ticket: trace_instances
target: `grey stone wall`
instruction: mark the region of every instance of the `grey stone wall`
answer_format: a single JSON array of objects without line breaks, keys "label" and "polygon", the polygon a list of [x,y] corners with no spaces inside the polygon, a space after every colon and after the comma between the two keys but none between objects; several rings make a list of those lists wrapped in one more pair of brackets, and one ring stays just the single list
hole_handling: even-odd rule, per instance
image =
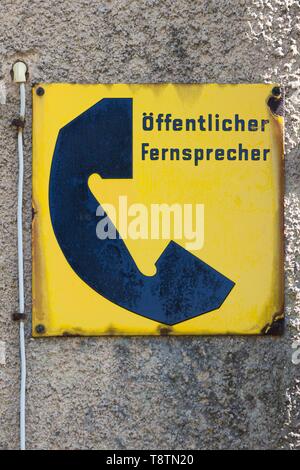
[{"label": "grey stone wall", "polygon": [[[24,59],[30,66],[30,82],[46,81],[101,82],[241,82],[281,81],[285,86],[287,95],[285,224],[286,244],[286,307],[287,323],[284,337],[235,337],[83,338],[31,339],[29,322],[26,328],[28,373],[27,416],[27,444],[32,449],[92,448],[97,449],[165,449],[242,448],[271,449],[299,447],[300,366],[292,363],[293,342],[300,339],[300,275],[300,150],[299,110],[300,100],[300,9],[298,0],[81,0],[2,0],[0,7],[0,73],[2,94],[5,85],[7,93],[6,104],[0,104],[0,339],[6,343],[6,365],[0,365],[0,449],[18,448],[18,326],[10,321],[11,313],[17,310],[16,191],[17,175],[16,134],[10,123],[18,111],[18,88],[10,82],[9,69],[16,58]],[[26,306],[30,312],[31,292],[31,249],[30,245],[31,193],[31,106],[29,104],[25,134],[25,215]],[[31,102],[30,84],[27,88],[27,100]]]}]

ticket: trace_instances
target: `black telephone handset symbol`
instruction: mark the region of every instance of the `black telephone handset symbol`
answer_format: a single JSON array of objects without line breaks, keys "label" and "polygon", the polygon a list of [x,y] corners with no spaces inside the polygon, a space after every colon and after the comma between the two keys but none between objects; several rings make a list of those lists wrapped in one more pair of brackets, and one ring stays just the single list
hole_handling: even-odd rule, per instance
[{"label": "black telephone handset symbol", "polygon": [[96,226],[99,220],[95,213],[99,204],[88,187],[88,177],[97,172],[102,178],[113,179],[132,178],[132,98],[107,98],[100,101],[70,122],[60,130],[57,140],[52,162],[49,186],[49,202],[52,225],[58,243],[67,261],[78,276],[98,293],[114,303],[130,311],[161,323],[172,325],[219,308],[234,286],[232,281],[172,241],[168,245],[156,263],[157,273],[152,277],[144,276],[137,267],[122,238],[100,240],[96,235]]}]

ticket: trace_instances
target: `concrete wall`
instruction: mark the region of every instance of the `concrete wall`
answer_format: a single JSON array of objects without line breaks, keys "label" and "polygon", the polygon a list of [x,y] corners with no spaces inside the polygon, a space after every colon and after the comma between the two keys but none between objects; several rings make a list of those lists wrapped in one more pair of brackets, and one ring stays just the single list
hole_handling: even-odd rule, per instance
[{"label": "concrete wall", "polygon": [[[10,316],[17,308],[16,193],[17,174],[16,131],[9,126],[18,109],[18,89],[10,82],[9,69],[16,58],[26,59],[30,68],[30,81],[119,82],[249,82],[280,81],[287,87],[285,224],[286,242],[286,305],[287,325],[284,337],[138,338],[74,338],[34,340],[30,338],[30,323],[26,326],[28,371],[27,424],[28,447],[49,449],[74,448],[116,449],[293,448],[299,447],[300,366],[292,363],[293,342],[300,339],[300,278],[299,274],[300,252],[300,136],[299,119],[300,93],[300,9],[298,0],[105,0],[101,1],[85,0],[2,0],[0,8],[0,72],[2,95],[5,84],[7,92],[7,103],[0,105],[0,340],[6,342],[6,365],[0,365],[0,448],[18,448],[18,325],[11,322]],[[31,107],[29,105],[25,135],[26,179],[25,224],[26,306],[30,312],[31,290],[31,256],[30,239],[31,205]],[[27,86],[27,97],[30,104],[32,90]]]}]

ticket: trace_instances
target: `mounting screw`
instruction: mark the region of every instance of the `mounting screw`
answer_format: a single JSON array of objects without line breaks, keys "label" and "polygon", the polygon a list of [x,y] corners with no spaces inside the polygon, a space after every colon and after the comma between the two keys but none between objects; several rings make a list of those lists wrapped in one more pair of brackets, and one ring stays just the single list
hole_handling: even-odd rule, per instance
[{"label": "mounting screw", "polygon": [[44,325],[43,324],[39,324],[37,325],[36,325],[35,329],[36,333],[41,334],[45,333],[46,330]]},{"label": "mounting screw", "polygon": [[40,87],[39,86],[36,90],[36,94],[39,96],[40,96],[44,95],[45,91],[44,88]]},{"label": "mounting screw", "polygon": [[273,96],[278,97],[281,95],[281,91],[280,87],[276,86],[272,89],[272,92]]}]

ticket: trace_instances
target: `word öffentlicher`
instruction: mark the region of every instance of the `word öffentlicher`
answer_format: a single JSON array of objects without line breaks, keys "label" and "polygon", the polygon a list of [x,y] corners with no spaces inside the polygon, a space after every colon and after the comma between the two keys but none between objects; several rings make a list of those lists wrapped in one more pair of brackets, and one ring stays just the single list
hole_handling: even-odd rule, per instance
[{"label": "word \u00f6ffentlicher", "polygon": [[181,118],[175,117],[175,119],[171,113],[158,113],[155,117],[152,112],[148,113],[143,112],[142,127],[144,131],[173,131],[178,132],[182,131],[187,132],[193,131],[210,132],[217,132],[221,131],[226,132],[246,132],[244,131],[254,132],[258,131],[265,132],[266,128],[270,121],[266,119],[257,119],[253,118],[247,119],[242,118],[239,114],[235,114],[230,118],[221,118],[219,114],[214,114],[200,115],[196,118]]},{"label": "word \u00f6ffentlicher", "polygon": [[[200,132],[200,134],[207,132],[234,132],[241,133],[241,139],[244,132],[265,132],[269,130],[269,119],[244,119],[239,114],[235,114],[231,117],[221,118],[219,114],[214,114],[200,115],[196,118],[174,118],[171,113],[158,113],[155,117],[153,113],[143,113],[142,122],[142,130],[148,132],[190,132]],[[202,161],[254,161],[267,161],[271,150],[267,148],[249,148],[249,143],[246,145],[241,142],[234,147],[230,148],[211,148],[197,147],[193,148],[180,146],[180,148],[175,146],[163,148],[153,147],[147,142],[143,142],[141,149],[141,157],[143,161],[147,160],[154,161],[192,161],[196,167]]]}]

